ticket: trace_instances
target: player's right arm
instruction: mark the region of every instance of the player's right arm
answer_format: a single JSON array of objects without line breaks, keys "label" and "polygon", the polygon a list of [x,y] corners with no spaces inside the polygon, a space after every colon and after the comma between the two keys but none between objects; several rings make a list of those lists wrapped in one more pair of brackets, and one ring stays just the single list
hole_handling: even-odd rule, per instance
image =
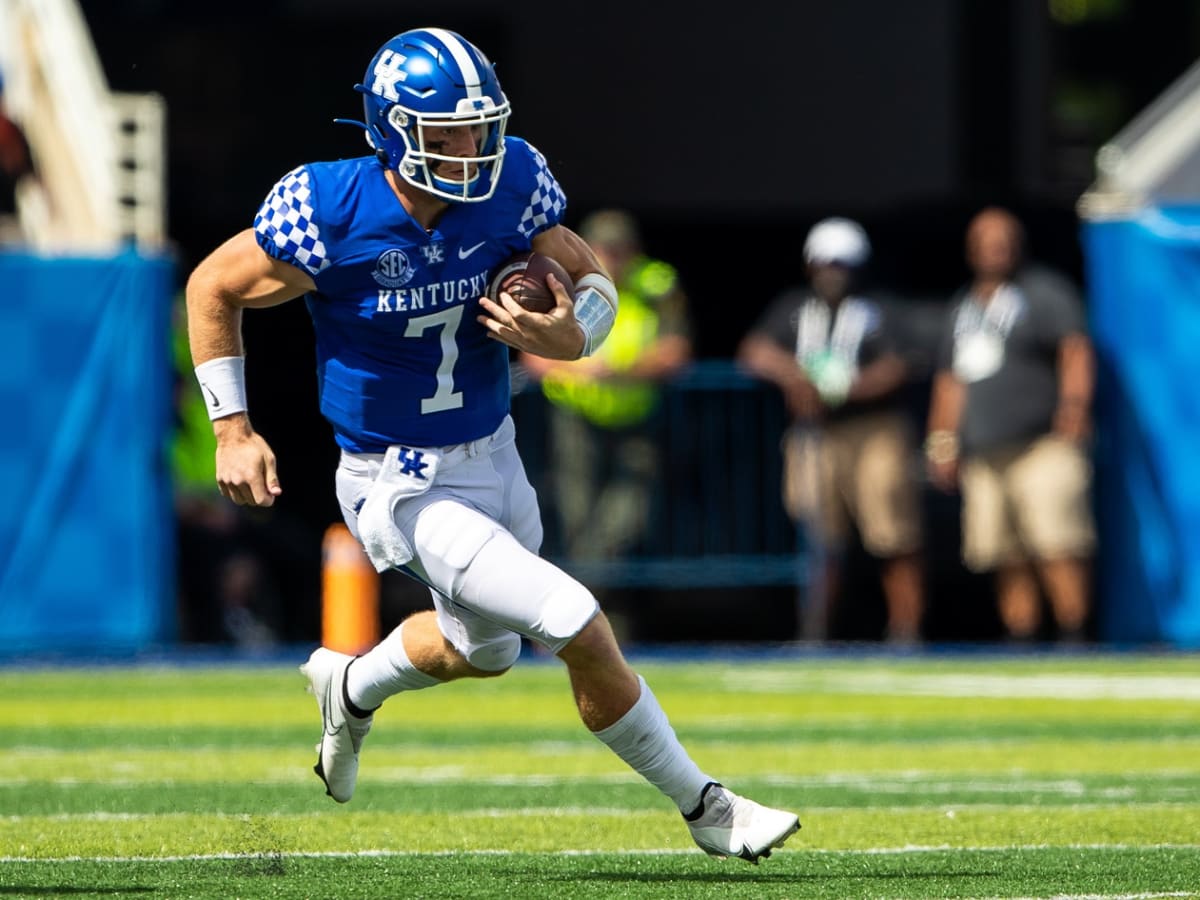
[{"label": "player's right arm", "polygon": [[[242,310],[246,308],[264,308],[277,305],[316,289],[311,277],[301,269],[273,258],[260,248],[251,229],[244,230],[221,245],[195,268],[186,286],[189,342],[194,365],[236,363],[238,373],[244,352],[241,333]],[[223,383],[219,390],[205,389],[205,398],[217,415],[212,422],[217,440],[216,475],[220,492],[239,505],[270,506],[281,492],[273,451],[251,425],[243,397],[229,395],[244,394],[244,386]],[[230,407],[229,414],[220,414],[225,407]]]}]

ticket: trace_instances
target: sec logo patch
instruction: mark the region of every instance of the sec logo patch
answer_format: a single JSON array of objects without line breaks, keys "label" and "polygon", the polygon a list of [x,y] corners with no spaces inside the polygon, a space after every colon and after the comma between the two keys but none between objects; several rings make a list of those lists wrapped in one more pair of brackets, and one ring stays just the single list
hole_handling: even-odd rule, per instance
[{"label": "sec logo patch", "polygon": [[394,248],[381,253],[377,259],[372,276],[381,286],[389,288],[398,288],[409,282],[414,274],[412,265],[406,254],[398,248]]}]

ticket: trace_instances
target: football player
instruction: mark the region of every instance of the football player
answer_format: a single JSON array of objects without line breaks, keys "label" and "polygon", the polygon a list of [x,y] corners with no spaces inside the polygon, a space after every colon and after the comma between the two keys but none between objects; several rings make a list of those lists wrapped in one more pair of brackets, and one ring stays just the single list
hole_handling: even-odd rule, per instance
[{"label": "football player", "polygon": [[[617,290],[585,242],[561,223],[567,200],[541,154],[527,142],[505,133],[511,109],[490,62],[479,49],[452,31],[424,27],[394,36],[372,57],[361,85],[369,156],[300,166],[282,177],[265,198],[251,227],[233,236],[199,264],[187,282],[190,347],[217,436],[217,478],[221,492],[238,505],[270,506],[281,493],[274,453],[248,418],[240,323],[244,311],[304,297],[314,326],[320,406],[342,451],[335,484],[346,522],[378,569],[400,568],[429,585],[434,609],[414,614],[360,658],[318,647],[302,667],[317,700],[323,727],[315,770],[336,802],[347,802],[355,791],[360,749],[376,710],[387,697],[461,678],[499,676],[516,662],[524,635],[564,661],[581,718],[592,733],[677,805],[698,845],[712,855],[758,861],[800,828],[796,815],[740,798],[699,769],[678,741],[652,691],[624,660],[608,622],[588,589],[537,555],[543,533],[537,501],[517,453],[509,410],[509,347],[557,360],[589,355],[606,337],[616,316]],[[574,281],[573,295],[553,281],[557,307],[546,313],[527,312],[508,296],[485,297],[490,273],[515,253],[532,249],[559,260]]]}]

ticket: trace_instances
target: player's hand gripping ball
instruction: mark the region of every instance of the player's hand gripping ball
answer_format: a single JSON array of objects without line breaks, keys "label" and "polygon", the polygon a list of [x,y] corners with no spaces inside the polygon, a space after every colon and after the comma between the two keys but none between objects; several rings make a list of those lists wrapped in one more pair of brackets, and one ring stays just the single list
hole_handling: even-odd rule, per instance
[{"label": "player's hand gripping ball", "polygon": [[489,287],[488,296],[498,302],[501,291],[507,293],[525,309],[533,312],[546,313],[555,307],[556,299],[545,279],[547,274],[554,274],[570,296],[574,291],[573,281],[561,264],[551,257],[530,251],[514,255],[497,269]]}]

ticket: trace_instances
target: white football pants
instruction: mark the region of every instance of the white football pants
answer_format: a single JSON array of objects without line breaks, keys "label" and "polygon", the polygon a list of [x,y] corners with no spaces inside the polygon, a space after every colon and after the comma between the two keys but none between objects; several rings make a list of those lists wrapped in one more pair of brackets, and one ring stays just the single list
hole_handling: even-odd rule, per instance
[{"label": "white football pants", "polygon": [[[391,519],[416,554],[406,568],[431,587],[440,631],[473,666],[494,672],[512,666],[520,652],[520,634],[556,653],[581,631],[599,610],[594,596],[583,585],[537,555],[543,534],[536,494],[528,480],[515,445],[515,426],[508,416],[493,435],[464,444],[432,449],[442,457],[433,484],[427,492],[399,501]],[[343,453],[336,475],[337,494],[347,526],[358,539],[357,513],[379,470],[384,455]]]}]

